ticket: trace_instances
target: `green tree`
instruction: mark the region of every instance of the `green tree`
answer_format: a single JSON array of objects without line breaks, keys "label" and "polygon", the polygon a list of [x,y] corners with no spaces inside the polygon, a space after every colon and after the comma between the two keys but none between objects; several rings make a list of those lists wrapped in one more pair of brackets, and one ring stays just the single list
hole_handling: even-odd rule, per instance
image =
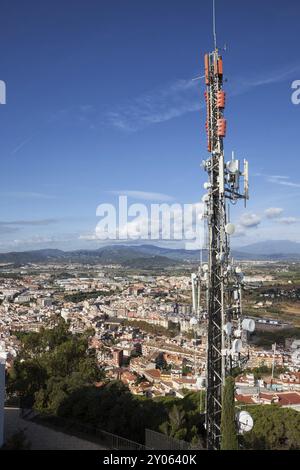
[{"label": "green tree", "polygon": [[223,390],[222,408],[221,427],[221,450],[238,450],[238,442],[236,426],[235,417],[234,391],[235,383],[233,377],[228,377],[225,382]]},{"label": "green tree", "polygon": [[164,357],[164,353],[160,352],[156,358],[155,360],[156,368],[162,370],[166,370],[168,365],[167,362]]},{"label": "green tree", "polygon": [[187,432],[185,425],[185,414],[184,410],[174,405],[168,414],[169,420],[161,425],[160,430],[165,434],[169,436],[179,440],[183,440],[186,436]]},{"label": "green tree", "polygon": [[300,414],[298,411],[281,407],[276,404],[264,405],[251,406],[248,410],[253,418],[254,426],[252,430],[244,434],[242,438],[243,446],[247,449],[278,450],[291,450],[300,449]]},{"label": "green tree", "polygon": [[39,333],[19,334],[22,345],[20,352],[9,374],[8,379],[7,391],[9,395],[17,394],[21,399],[21,407],[35,407],[41,411],[55,413],[64,399],[77,388],[92,384],[103,378],[104,373],[98,366],[95,351],[89,348],[89,339],[94,330],[88,330],[84,333],[75,335],[69,331],[69,326],[64,321],[60,321],[53,329],[42,328]]}]

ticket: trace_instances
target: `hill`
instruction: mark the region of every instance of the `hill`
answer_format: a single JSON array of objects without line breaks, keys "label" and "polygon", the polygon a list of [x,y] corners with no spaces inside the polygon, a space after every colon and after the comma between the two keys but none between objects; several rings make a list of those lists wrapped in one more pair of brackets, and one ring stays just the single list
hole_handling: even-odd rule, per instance
[{"label": "hill", "polygon": [[[15,265],[19,265],[31,263],[44,263],[49,262],[64,263],[69,262],[87,264],[118,264],[134,268],[171,267],[180,264],[200,263],[200,252],[196,250],[177,249],[152,245],[124,245],[112,245],[93,250],[64,251],[56,249],[49,249],[19,252],[0,253],[0,263],[10,263]],[[233,256],[238,260],[300,260],[300,243],[285,241],[265,241],[242,247],[237,250],[233,250]],[[202,250],[202,256],[203,260],[207,260],[207,250]]]}]

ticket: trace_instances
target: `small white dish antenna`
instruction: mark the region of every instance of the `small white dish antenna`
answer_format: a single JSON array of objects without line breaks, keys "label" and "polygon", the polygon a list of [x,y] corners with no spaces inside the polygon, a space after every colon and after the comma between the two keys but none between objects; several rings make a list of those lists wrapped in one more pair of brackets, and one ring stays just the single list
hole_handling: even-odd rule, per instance
[{"label": "small white dish antenna", "polygon": [[227,223],[229,224],[226,224],[225,228],[225,232],[229,235],[233,235],[235,231],[235,225],[231,223]]},{"label": "small white dish antenna", "polygon": [[203,272],[208,272],[208,265],[207,264],[203,264],[202,268]]},{"label": "small white dish antenna", "polygon": [[253,420],[252,416],[246,411],[242,411],[238,413],[236,417],[237,418],[238,430],[239,434],[243,434],[243,433],[251,431],[253,428],[254,423]]}]

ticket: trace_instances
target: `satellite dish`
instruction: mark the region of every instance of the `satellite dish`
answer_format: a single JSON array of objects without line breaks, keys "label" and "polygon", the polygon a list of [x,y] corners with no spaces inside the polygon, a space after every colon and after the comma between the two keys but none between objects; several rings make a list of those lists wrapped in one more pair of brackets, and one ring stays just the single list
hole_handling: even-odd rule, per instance
[{"label": "satellite dish", "polygon": [[229,235],[233,235],[235,231],[235,225],[231,223],[227,223],[229,224],[226,224],[225,228],[225,232]]},{"label": "satellite dish", "polygon": [[207,272],[208,270],[208,265],[206,264],[205,263],[202,267],[203,272]]},{"label": "satellite dish", "polygon": [[207,203],[209,200],[209,196],[210,195],[206,194],[202,197],[202,202],[205,203]]},{"label": "satellite dish", "polygon": [[246,411],[242,411],[238,413],[236,417],[237,418],[238,430],[239,434],[244,434],[242,433],[248,432],[252,430],[254,424],[253,419],[250,414]]},{"label": "satellite dish", "polygon": [[252,333],[255,329],[255,321],[252,319],[244,319],[242,322],[242,329]]},{"label": "satellite dish", "polygon": [[211,183],[207,182],[205,182],[203,186],[205,188],[203,189],[207,189],[206,190],[211,188]]},{"label": "satellite dish", "polygon": [[197,325],[198,323],[198,322],[197,318],[193,317],[190,319],[190,325],[193,326]]}]

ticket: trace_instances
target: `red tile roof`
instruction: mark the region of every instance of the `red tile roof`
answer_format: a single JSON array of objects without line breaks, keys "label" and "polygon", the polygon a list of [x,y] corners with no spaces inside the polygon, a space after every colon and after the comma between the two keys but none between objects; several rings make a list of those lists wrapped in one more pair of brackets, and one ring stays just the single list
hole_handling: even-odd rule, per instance
[{"label": "red tile roof", "polygon": [[144,374],[146,374],[152,377],[153,378],[159,379],[161,377],[161,373],[159,369],[148,369],[150,370],[146,370],[145,369]]},{"label": "red tile roof", "polygon": [[279,398],[279,404],[283,406],[290,405],[300,405],[300,393],[294,392],[286,392],[282,393],[279,393],[277,394]]},{"label": "red tile roof", "polygon": [[271,403],[273,399],[277,404],[281,406],[296,405],[300,405],[300,392],[282,392],[280,393],[260,393],[259,398],[252,395],[247,395],[237,394],[235,397],[237,401],[247,404],[255,404],[255,403],[259,404],[259,400],[262,400],[262,402],[267,401]]}]

